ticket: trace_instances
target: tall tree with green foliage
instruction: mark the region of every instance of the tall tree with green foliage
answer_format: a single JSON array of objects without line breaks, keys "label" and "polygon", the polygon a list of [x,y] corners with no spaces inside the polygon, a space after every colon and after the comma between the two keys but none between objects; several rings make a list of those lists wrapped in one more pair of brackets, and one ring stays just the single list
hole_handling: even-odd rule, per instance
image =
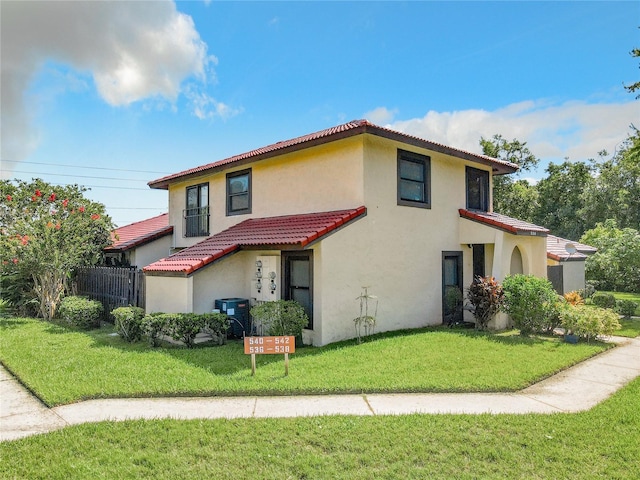
[{"label": "tall tree with green foliage", "polygon": [[53,186],[39,179],[30,182],[2,180],[0,184],[0,263],[3,289],[2,296],[16,304],[21,302],[22,298],[32,296],[37,302],[37,313],[48,320],[53,318],[73,271],[77,267],[95,264],[101,260],[103,248],[111,243],[112,220],[105,214],[104,205],[84,198],[85,188],[77,185]]},{"label": "tall tree with green foliage", "polygon": [[640,230],[640,131],[634,128],[632,133],[610,159],[599,162],[594,162],[597,174],[585,193],[585,200],[582,214],[593,223],[602,222],[613,218],[621,228],[627,227]]},{"label": "tall tree with green foliage", "polygon": [[589,164],[582,161],[571,162],[566,161],[559,165],[551,163],[546,170],[548,176],[540,181],[536,187],[539,194],[539,208],[534,223],[542,225],[549,229],[553,234],[573,240],[580,238],[587,229],[592,227],[595,223],[587,219],[583,214],[584,198],[583,191],[588,190],[594,181],[592,174],[594,168]]},{"label": "tall tree with green foliage", "polygon": [[633,292],[640,292],[640,232],[632,228],[619,228],[614,219],[609,219],[602,223],[598,223],[596,227],[586,232],[579,241],[598,248],[597,254],[589,256],[586,262],[586,278],[596,284],[597,289]]},{"label": "tall tree with green foliage", "polygon": [[517,164],[520,172],[510,175],[493,176],[493,210],[499,213],[527,221],[533,221],[538,203],[538,193],[535,187],[525,180],[518,178],[521,173],[529,171],[537,166],[540,160],[532,154],[525,143],[514,139],[510,142],[503,138],[500,134],[496,134],[490,139],[481,138],[480,143],[484,154],[505,161]]}]

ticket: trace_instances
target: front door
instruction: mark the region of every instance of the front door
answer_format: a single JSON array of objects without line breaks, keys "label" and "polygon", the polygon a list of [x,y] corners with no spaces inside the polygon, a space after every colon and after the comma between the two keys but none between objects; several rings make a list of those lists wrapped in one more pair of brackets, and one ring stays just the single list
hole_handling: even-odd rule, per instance
[{"label": "front door", "polygon": [[463,256],[462,252],[443,252],[442,257],[442,284],[443,306],[443,322],[447,324],[462,322],[463,318],[462,301],[463,303],[463,287],[462,262]]},{"label": "front door", "polygon": [[308,329],[313,329],[313,316],[312,265],[312,251],[302,251],[300,252],[283,252],[284,262],[284,282],[283,295],[285,300],[293,300],[302,305],[309,319]]}]

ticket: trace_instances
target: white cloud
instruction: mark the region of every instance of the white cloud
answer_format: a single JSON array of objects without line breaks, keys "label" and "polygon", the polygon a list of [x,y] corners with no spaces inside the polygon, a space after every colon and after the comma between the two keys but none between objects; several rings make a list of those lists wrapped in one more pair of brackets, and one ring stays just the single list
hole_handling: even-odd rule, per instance
[{"label": "white cloud", "polygon": [[364,118],[375,124],[386,124],[392,122],[398,112],[397,109],[390,110],[385,107],[378,107],[364,114]]},{"label": "white cloud", "polygon": [[218,117],[225,120],[234,116],[242,112],[242,109],[235,109],[224,103],[217,100],[206,93],[196,89],[188,88],[185,93],[191,105],[192,109],[194,115],[201,120],[211,119]]},{"label": "white cloud", "polygon": [[172,0],[155,0],[147,2],[101,2],[3,1],[1,18],[2,52],[2,157],[17,160],[25,158],[37,145],[37,134],[33,130],[33,112],[28,108],[25,93],[31,81],[48,60],[67,65],[75,70],[92,76],[102,100],[113,106],[125,106],[144,99],[157,98],[174,103],[181,92],[181,84],[186,78],[193,77],[204,84],[216,59],[207,54],[207,46],[201,39],[190,17],[177,11]]},{"label": "white cloud", "polygon": [[572,160],[584,160],[595,157],[599,151],[605,149],[612,153],[617,145],[628,136],[631,124],[640,124],[640,108],[637,101],[622,103],[588,103],[584,101],[574,101],[557,104],[543,100],[514,103],[493,111],[481,110],[465,110],[449,112],[428,111],[424,117],[388,123],[389,127],[409,134],[473,152],[481,153],[479,142],[481,137],[489,138],[498,133],[508,140],[517,139],[525,142],[533,154],[542,159],[561,160],[567,157]]}]

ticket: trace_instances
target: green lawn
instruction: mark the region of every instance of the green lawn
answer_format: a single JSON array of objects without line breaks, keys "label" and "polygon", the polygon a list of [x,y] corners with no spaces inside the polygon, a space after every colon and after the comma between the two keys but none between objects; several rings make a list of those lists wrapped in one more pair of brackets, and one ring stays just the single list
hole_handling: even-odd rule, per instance
[{"label": "green lawn", "polygon": [[635,318],[627,319],[621,318],[619,321],[621,325],[621,330],[616,331],[615,334],[617,336],[621,336],[633,338],[640,336],[640,318]]},{"label": "green lawn", "polygon": [[589,411],[577,414],[519,415],[419,415],[366,417],[332,416],[307,418],[192,421],[136,421],[79,425],[51,433],[0,444],[0,478],[23,479],[177,479],[427,479],[638,479],[640,473],[640,379],[636,379],[608,400]]},{"label": "green lawn", "polygon": [[321,348],[301,348],[291,356],[289,376],[285,378],[283,356],[259,355],[256,377],[251,377],[250,358],[244,354],[241,344],[235,342],[225,346],[190,349],[180,348],[151,349],[144,343],[131,345],[124,342],[109,329],[81,332],[33,319],[1,319],[0,324],[0,361],[46,403],[51,406],[91,398],[143,396],[284,394],[386,392],[481,392],[518,390],[608,348],[604,343],[569,345],[556,338],[523,338],[512,333],[486,334],[465,330],[423,330],[380,335],[360,345],[345,342]]}]

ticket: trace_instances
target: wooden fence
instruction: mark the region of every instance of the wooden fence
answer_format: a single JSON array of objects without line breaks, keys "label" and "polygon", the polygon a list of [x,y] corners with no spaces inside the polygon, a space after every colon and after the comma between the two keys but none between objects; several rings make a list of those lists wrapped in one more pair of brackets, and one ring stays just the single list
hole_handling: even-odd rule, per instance
[{"label": "wooden fence", "polygon": [[103,304],[105,320],[109,320],[109,312],[115,308],[122,306],[132,306],[145,307],[145,284],[143,272],[134,267],[130,268],[124,267],[83,267],[76,270],[75,284],[78,295],[84,295],[99,301]]}]

